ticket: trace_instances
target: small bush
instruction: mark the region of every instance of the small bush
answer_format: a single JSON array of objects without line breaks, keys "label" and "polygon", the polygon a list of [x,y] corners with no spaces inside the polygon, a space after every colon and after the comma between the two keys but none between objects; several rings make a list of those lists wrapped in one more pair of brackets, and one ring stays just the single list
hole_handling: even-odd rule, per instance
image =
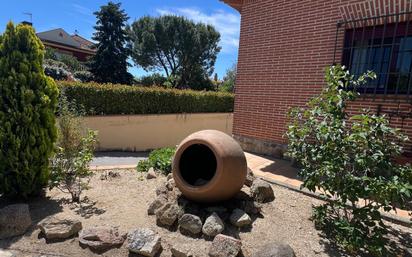
[{"label": "small bush", "polygon": [[78,82],[59,81],[58,83],[61,89],[65,91],[69,101],[75,100],[78,104],[83,106],[88,114],[108,115],[119,114],[159,114],[182,113],[201,113],[224,112],[232,112],[234,103],[234,95],[229,93],[196,91],[190,90],[167,89],[155,87],[146,88],[115,84],[84,83]]},{"label": "small bush", "polygon": [[91,72],[87,71],[77,71],[73,73],[74,78],[80,80],[82,82],[89,82],[93,81],[93,74]]},{"label": "small bush", "polygon": [[66,193],[70,193],[73,202],[80,202],[81,194],[83,190],[88,188],[88,182],[93,174],[89,169],[89,165],[93,157],[93,152],[96,141],[96,131],[88,130],[83,127],[81,118],[82,112],[77,109],[76,105],[68,103],[65,96],[61,95],[59,103],[59,110],[58,128],[59,134],[57,147],[55,156],[51,159],[51,165],[50,188],[56,187]]},{"label": "small bush", "polygon": [[363,249],[376,256],[393,256],[386,252],[385,243],[388,230],[383,221],[380,211],[389,211],[397,207],[404,207],[412,193],[412,170],[410,166],[403,166],[394,162],[395,158],[401,154],[402,148],[398,143],[406,142],[407,138],[396,129],[391,128],[385,116],[378,116],[371,114],[366,110],[361,114],[350,117],[346,107],[349,101],[355,100],[359,93],[355,90],[365,83],[366,79],[375,77],[374,73],[367,73],[356,80],[348,71],[339,66],[333,66],[327,70],[325,78],[328,85],[320,95],[309,102],[306,108],[297,108],[291,111],[291,117],[292,121],[288,128],[289,154],[301,164],[301,174],[304,180],[303,186],[313,192],[320,189],[328,199],[323,205],[314,207],[314,213],[313,218],[317,227],[323,229],[335,243],[351,253],[357,252]]},{"label": "small bush", "polygon": [[72,77],[72,75],[68,68],[64,63],[50,59],[46,59],[48,60],[45,60],[43,66],[45,75],[49,76],[55,80],[66,80]]},{"label": "small bush", "polygon": [[154,74],[143,76],[139,78],[138,78],[137,82],[141,85],[147,87],[154,86],[163,87],[165,82],[167,81],[167,78],[164,76],[158,73],[154,73]]},{"label": "small bush", "polygon": [[150,153],[149,156],[148,160],[144,160],[139,162],[137,168],[138,172],[147,172],[150,168],[154,168],[156,170],[160,171],[165,175],[169,174],[172,170],[172,160],[176,150],[176,148],[162,148],[155,150]]}]

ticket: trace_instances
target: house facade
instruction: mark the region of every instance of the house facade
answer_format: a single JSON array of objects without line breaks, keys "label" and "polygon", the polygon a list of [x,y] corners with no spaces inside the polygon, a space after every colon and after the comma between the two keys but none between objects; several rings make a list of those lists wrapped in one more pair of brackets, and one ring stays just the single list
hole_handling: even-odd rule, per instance
[{"label": "house facade", "polygon": [[52,48],[58,53],[64,54],[71,55],[75,57],[80,61],[84,62],[90,57],[94,55],[96,51],[93,48],[94,43],[76,34],[71,35],[59,27],[58,29],[51,30],[37,33],[37,35],[45,46]]},{"label": "house facade", "polygon": [[[308,100],[320,92],[325,83],[324,78],[325,68],[335,63],[341,63],[348,67],[353,74],[358,75],[368,70],[375,70],[378,78],[362,89],[360,98],[351,104],[349,111],[354,114],[366,108],[377,114],[386,114],[393,126],[399,128],[412,139],[412,73],[412,0],[314,0],[310,1],[290,0],[286,1],[276,0],[221,0],[241,12],[241,27],[235,102],[233,134],[245,150],[269,155],[282,156],[287,143],[285,136],[288,121],[287,114],[290,108],[296,106],[304,106]],[[412,152],[412,144],[405,145],[406,152]]]}]

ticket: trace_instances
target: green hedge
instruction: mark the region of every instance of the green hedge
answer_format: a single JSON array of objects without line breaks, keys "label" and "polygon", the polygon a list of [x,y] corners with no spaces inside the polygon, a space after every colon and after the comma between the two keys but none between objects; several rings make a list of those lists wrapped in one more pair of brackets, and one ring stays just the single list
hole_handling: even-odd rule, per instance
[{"label": "green hedge", "polygon": [[57,82],[61,89],[65,92],[66,96],[69,101],[75,100],[77,104],[82,105],[88,114],[99,115],[124,114],[156,114],[179,113],[201,113],[224,112],[232,112],[234,104],[234,95],[229,93],[170,89],[159,88],[155,87],[143,87],[111,84],[86,83],[61,81]]}]

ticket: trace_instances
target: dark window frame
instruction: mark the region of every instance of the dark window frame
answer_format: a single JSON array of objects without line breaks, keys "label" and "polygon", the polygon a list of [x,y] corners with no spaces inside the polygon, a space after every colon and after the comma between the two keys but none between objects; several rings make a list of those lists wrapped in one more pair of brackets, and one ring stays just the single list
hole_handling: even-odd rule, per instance
[{"label": "dark window frame", "polygon": [[[375,97],[378,95],[385,96],[410,96],[412,92],[412,24],[411,20],[412,12],[405,12],[403,13],[391,14],[382,16],[368,17],[361,19],[345,21],[341,21],[337,23],[334,59],[333,63],[336,64],[340,53],[340,63],[344,65],[356,76],[358,76],[367,70],[374,70],[378,78],[358,90],[365,96],[371,96]],[[338,43],[342,39],[341,44]]]}]

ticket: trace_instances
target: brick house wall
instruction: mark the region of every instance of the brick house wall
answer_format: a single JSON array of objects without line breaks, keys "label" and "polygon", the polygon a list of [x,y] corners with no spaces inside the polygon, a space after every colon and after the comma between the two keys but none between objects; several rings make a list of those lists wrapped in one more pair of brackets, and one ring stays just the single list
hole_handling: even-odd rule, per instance
[{"label": "brick house wall", "polygon": [[[290,0],[223,0],[241,11],[241,27],[237,77],[235,89],[236,96],[235,101],[233,134],[245,150],[265,154],[281,156],[287,142],[284,136],[287,124],[287,113],[290,107],[297,106],[303,106],[310,98],[319,93],[324,84],[324,74],[325,68],[333,63],[335,44],[343,44],[343,35],[336,40],[336,30],[338,21],[407,11],[412,10],[412,0],[370,0],[364,1],[346,0],[314,0],[310,1]],[[406,113],[411,111],[412,107],[407,101],[390,99],[377,95],[375,99],[367,98],[361,98],[351,105],[351,111],[355,112],[364,108],[369,108],[373,111],[382,113],[390,111]],[[408,118],[391,117],[391,124],[397,127],[402,127],[403,131],[412,139],[412,119]],[[411,145],[407,145],[405,150],[412,151]],[[337,52],[339,60],[342,53]]]}]

